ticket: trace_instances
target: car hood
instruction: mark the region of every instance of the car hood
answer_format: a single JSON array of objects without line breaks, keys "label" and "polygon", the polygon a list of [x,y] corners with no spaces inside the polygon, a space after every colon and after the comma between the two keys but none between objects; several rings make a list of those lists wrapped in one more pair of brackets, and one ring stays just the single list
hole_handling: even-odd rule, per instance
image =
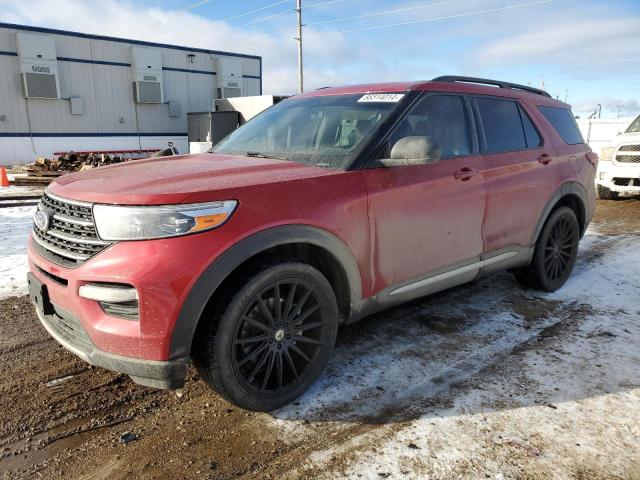
[{"label": "car hood", "polygon": [[623,133],[616,136],[613,142],[613,145],[617,145],[629,143],[640,143],[640,133]]},{"label": "car hood", "polygon": [[187,203],[191,201],[210,201],[219,200],[239,189],[251,186],[332,175],[334,171],[290,161],[249,157],[212,154],[194,154],[137,160],[115,165],[106,166],[62,176],[54,181],[48,188],[51,193],[66,198],[98,203],[148,205]]}]

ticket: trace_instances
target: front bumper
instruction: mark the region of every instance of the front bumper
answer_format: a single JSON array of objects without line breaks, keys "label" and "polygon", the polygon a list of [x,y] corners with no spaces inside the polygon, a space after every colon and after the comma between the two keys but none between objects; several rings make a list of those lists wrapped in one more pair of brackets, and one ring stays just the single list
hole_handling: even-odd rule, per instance
[{"label": "front bumper", "polygon": [[612,191],[622,193],[640,193],[640,164],[633,164],[627,165],[609,161],[600,161],[598,167],[598,171],[596,175],[596,183],[607,188]]},{"label": "front bumper", "polygon": [[89,364],[129,375],[133,381],[142,385],[158,388],[173,389],[182,387],[190,361],[189,357],[164,361],[144,360],[112,354],[98,349],[87,334],[81,323],[75,316],[52,303],[48,297],[47,286],[38,280],[32,273],[28,273],[29,295],[36,308],[37,316],[46,330],[57,342]]}]

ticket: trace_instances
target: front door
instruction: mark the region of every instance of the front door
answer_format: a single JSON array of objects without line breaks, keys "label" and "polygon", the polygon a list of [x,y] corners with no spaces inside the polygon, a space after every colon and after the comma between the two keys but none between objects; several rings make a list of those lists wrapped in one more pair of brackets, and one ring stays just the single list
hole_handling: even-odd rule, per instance
[{"label": "front door", "polygon": [[406,166],[386,167],[377,162],[363,172],[369,199],[369,218],[370,222],[373,281],[373,291],[377,292],[399,284],[408,284],[432,273],[437,275],[451,267],[477,262],[483,250],[483,243],[481,234],[485,203],[485,186],[482,161],[477,152],[477,142],[472,134],[474,129],[467,100],[462,95],[438,94],[427,94],[398,125],[378,158],[390,158],[393,147],[398,140],[408,136],[426,138],[432,163]]}]

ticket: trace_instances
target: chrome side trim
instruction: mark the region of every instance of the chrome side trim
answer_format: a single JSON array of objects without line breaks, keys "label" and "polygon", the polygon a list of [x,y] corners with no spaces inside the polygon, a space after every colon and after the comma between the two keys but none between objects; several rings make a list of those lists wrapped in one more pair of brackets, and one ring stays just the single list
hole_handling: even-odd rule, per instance
[{"label": "chrome side trim", "polygon": [[134,301],[138,300],[138,295],[137,291],[134,287],[118,286],[112,286],[93,284],[86,284],[79,287],[78,292],[79,296],[89,299],[101,302],[120,303]]},{"label": "chrome side trim", "polygon": [[399,295],[414,290],[428,286],[468,273],[486,266],[492,265],[516,256],[518,253],[514,251],[510,251],[457,268],[443,273],[405,285],[393,290],[389,294],[389,296]]},{"label": "chrome side trim", "polygon": [[40,246],[49,251],[53,253],[63,257],[68,258],[75,260],[82,261],[89,259],[91,257],[88,255],[84,255],[71,252],[60,248],[45,241],[40,239],[33,231],[32,233],[32,237]]}]

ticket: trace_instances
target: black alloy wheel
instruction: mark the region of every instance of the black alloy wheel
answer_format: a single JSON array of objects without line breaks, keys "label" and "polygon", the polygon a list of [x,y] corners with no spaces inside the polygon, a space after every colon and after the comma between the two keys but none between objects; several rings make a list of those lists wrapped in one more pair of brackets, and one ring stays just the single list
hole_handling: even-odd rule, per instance
[{"label": "black alloy wheel", "polygon": [[338,328],[338,307],[333,289],[325,277],[314,267],[302,263],[286,262],[264,267],[237,285],[237,291],[232,292],[221,316],[209,323],[194,353],[194,360],[202,377],[211,387],[236,405],[255,411],[270,411],[288,404],[309,388],[324,369],[332,352]]},{"label": "black alloy wheel", "polygon": [[579,235],[572,222],[566,217],[561,217],[554,224],[548,236],[544,256],[544,267],[547,278],[553,282],[557,281],[562,278],[571,266]]},{"label": "black alloy wheel", "polygon": [[576,262],[580,237],[580,227],[575,214],[570,207],[560,207],[549,216],[537,240],[530,265],[513,271],[518,281],[525,286],[549,292],[557,290],[566,282],[570,275]]},{"label": "black alloy wheel", "polygon": [[235,372],[243,381],[246,388],[258,392],[285,389],[298,382],[308,369],[315,366],[315,361],[324,344],[324,332],[328,327],[321,311],[321,301],[313,286],[300,279],[293,278],[275,281],[251,300],[238,323],[234,337],[234,348],[233,363]]}]

